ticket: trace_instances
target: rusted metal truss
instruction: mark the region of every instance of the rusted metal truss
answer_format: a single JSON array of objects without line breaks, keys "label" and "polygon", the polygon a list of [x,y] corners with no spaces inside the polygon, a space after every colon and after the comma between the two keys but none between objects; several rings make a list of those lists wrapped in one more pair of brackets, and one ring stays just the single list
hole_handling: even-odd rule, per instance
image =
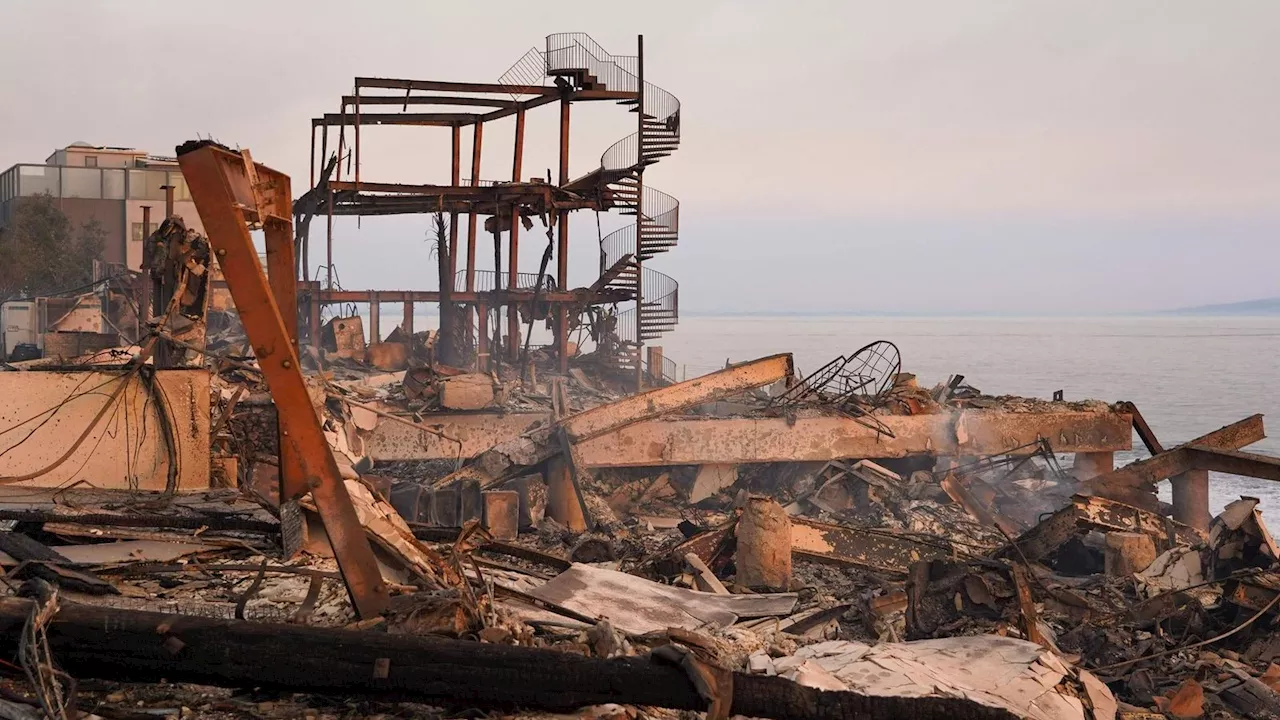
[{"label": "rusted metal truss", "polygon": [[[292,253],[292,203],[288,176],[252,161],[247,150],[239,153],[209,142],[193,141],[178,147],[178,161],[277,409],[282,441],[282,463],[298,468],[296,477],[282,470],[288,485],[282,488],[282,503],[310,491],[319,512],[356,611],[362,618],[377,615],[385,608],[389,594],[362,526],[357,516],[323,432],[300,369],[296,348],[296,286]],[[263,228],[268,239],[269,282],[262,269],[250,233],[250,226]]]}]

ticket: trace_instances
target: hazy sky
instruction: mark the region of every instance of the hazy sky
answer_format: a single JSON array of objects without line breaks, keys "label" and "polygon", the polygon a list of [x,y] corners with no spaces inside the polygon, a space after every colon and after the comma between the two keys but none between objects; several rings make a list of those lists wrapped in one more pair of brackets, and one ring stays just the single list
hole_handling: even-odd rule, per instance
[{"label": "hazy sky", "polygon": [[[490,82],[549,32],[586,31],[617,55],[633,53],[636,33],[645,34],[646,77],[683,101],[683,147],[646,174],[646,182],[682,200],[680,246],[651,264],[681,281],[681,306],[687,310],[777,310],[1090,312],[1149,309],[1280,295],[1280,3],[1273,0],[934,0],[930,2],[523,2],[124,2],[3,0],[0,11],[0,165],[43,161],[51,150],[74,141],[145,148],[162,155],[197,134],[252,149],[255,159],[293,174],[295,191],[307,186],[310,117],[335,109],[356,75]],[[336,242],[341,281],[349,289],[434,288],[434,264],[423,241],[425,217],[341,222]],[[398,182],[438,182],[448,175],[448,129],[366,128],[362,179]],[[572,175],[588,172],[609,143],[634,129],[634,116],[609,103],[575,106]],[[530,112],[524,174],[540,175],[555,162],[556,111],[550,107]],[[572,221],[571,282],[589,284],[597,262],[595,217],[584,212]],[[511,123],[486,127],[482,178],[509,179]],[[534,271],[543,246],[535,234],[526,234],[520,265]],[[605,215],[604,233],[623,222]]]}]

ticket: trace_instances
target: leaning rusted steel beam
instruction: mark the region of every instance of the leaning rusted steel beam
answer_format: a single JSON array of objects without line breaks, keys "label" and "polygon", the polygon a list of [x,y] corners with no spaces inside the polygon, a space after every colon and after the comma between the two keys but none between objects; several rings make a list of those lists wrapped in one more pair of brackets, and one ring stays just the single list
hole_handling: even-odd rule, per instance
[{"label": "leaning rusted steel beam", "polygon": [[1147,422],[1135,404],[1129,401],[1122,401],[1115,404],[1117,408],[1131,416],[1133,428],[1148,450],[1150,454],[1155,455],[1165,452],[1164,448]]},{"label": "leaning rusted steel beam", "polygon": [[1262,415],[1253,415],[1159,454],[1130,464],[1113,472],[1098,476],[1086,482],[1086,486],[1099,495],[1106,496],[1108,488],[1146,489],[1161,481],[1195,468],[1184,448],[1194,446],[1225,450],[1235,450],[1261,440],[1265,437]]},{"label": "leaning rusted steel beam", "polygon": [[574,444],[610,433],[640,422],[672,413],[691,406],[713,401],[773,383],[793,375],[793,363],[791,354],[780,354],[738,364],[691,380],[633,395],[578,413],[550,426],[536,429],[499,444],[481,454],[469,465],[437,482],[438,487],[462,480],[478,480],[484,485],[508,478],[515,469],[539,464],[562,452],[565,441]]},{"label": "leaning rusted steel beam", "polygon": [[305,487],[297,489],[310,491],[331,542],[340,569],[357,613],[364,618],[376,615],[386,607],[388,593],[367,538],[354,509],[310,399],[294,345],[259,260],[248,226],[291,221],[292,215],[287,176],[251,161],[246,156],[209,142],[193,141],[178,147],[178,160],[204,227],[224,275],[260,367],[277,408],[282,437],[293,446],[292,456],[300,464]]}]

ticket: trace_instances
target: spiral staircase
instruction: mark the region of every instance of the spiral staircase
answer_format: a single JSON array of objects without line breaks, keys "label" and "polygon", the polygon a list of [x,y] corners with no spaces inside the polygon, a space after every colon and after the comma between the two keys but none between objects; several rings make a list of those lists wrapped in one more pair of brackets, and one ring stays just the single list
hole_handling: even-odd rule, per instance
[{"label": "spiral staircase", "polygon": [[540,64],[545,78],[561,78],[580,89],[635,93],[635,97],[618,101],[640,116],[638,130],[607,148],[597,169],[566,184],[565,189],[599,196],[602,209],[617,209],[624,215],[636,216],[636,221],[602,238],[602,275],[593,287],[632,300],[639,299],[632,308],[617,314],[615,360],[619,368],[634,369],[641,366],[640,348],[646,341],[656,339],[673,330],[678,320],[678,282],[647,265],[648,260],[675,247],[678,238],[679,204],[675,198],[643,183],[644,169],[677,150],[680,139],[680,102],[671,93],[649,82],[642,82],[639,57],[610,55],[586,33],[560,33],[547,36],[545,52],[534,49],[503,76],[503,82],[516,88],[530,84],[531,70]]}]

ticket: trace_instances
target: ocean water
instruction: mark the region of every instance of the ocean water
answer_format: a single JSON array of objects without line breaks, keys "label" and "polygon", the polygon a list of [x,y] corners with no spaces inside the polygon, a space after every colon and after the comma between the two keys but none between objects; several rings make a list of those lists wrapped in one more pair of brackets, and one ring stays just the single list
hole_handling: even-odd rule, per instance
[{"label": "ocean water", "polygon": [[[1134,401],[1166,448],[1256,413],[1264,413],[1271,437],[1246,449],[1280,456],[1280,317],[1097,317],[1083,318],[977,317],[685,316],[674,333],[657,341],[680,371],[691,377],[722,367],[726,360],[739,361],[780,352],[792,352],[801,373],[813,371],[838,355],[850,353],[875,340],[890,340],[900,348],[903,370],[917,375],[922,386],[931,386],[958,372],[984,393],[1048,397],[1061,388],[1066,398]],[[1272,482],[1215,474],[1211,477],[1211,500],[1215,511],[1243,494],[1262,498],[1265,509],[1280,516],[1280,486]],[[1117,453],[1117,465],[1148,455],[1135,435],[1133,452]],[[1168,482],[1161,492],[1168,499]]]}]

